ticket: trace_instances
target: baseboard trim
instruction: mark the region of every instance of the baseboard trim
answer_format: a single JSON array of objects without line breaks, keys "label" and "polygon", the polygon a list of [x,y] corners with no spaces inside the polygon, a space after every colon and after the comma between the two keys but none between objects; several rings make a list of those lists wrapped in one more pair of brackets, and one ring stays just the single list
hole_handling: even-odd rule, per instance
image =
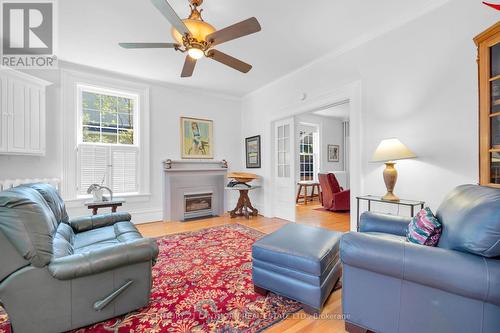
[{"label": "baseboard trim", "polygon": [[162,209],[154,209],[152,210],[135,210],[129,211],[132,217],[132,222],[135,224],[143,224],[161,221],[163,220],[163,213]]}]

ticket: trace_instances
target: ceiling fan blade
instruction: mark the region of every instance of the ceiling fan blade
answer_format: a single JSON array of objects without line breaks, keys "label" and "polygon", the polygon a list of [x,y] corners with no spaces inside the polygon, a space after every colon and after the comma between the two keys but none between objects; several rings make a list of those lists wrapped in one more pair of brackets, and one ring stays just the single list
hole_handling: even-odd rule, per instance
[{"label": "ceiling fan blade", "polygon": [[181,77],[191,77],[193,74],[197,61],[198,60],[194,59],[188,55],[187,55],[181,75]]},{"label": "ceiling fan blade", "polygon": [[207,55],[207,57],[212,58],[212,59],[230,67],[239,71],[243,73],[248,73],[252,68],[252,66],[244,62],[217,50],[210,50]]},{"label": "ceiling fan blade", "polygon": [[183,35],[190,34],[190,32],[186,26],[171,6],[166,0],[150,0],[154,5],[163,15],[175,28],[179,33]]},{"label": "ceiling fan blade", "polygon": [[180,45],[173,43],[119,43],[119,44],[122,48],[129,49],[135,49],[154,48],[175,48],[180,46]]},{"label": "ceiling fan blade", "polygon": [[213,46],[232,40],[239,38],[261,31],[261,27],[258,21],[255,17],[251,18],[217,31],[207,36],[206,40],[211,41]]}]

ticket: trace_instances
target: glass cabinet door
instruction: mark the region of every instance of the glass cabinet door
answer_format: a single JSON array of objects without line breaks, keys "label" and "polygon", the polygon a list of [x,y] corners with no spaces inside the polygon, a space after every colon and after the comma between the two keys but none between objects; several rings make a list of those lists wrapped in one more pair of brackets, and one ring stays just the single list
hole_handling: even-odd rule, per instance
[{"label": "glass cabinet door", "polygon": [[475,38],[478,48],[479,88],[479,105],[480,103],[479,118],[480,170],[480,184],[488,186],[500,187],[500,23],[498,23]]},{"label": "glass cabinet door", "polygon": [[500,43],[497,43],[490,48],[490,61],[491,65],[490,74],[490,79],[489,77],[491,87],[490,116],[491,120],[490,122],[491,126],[490,137],[491,138],[490,145],[491,160],[490,163],[490,182],[493,184],[500,184]]}]

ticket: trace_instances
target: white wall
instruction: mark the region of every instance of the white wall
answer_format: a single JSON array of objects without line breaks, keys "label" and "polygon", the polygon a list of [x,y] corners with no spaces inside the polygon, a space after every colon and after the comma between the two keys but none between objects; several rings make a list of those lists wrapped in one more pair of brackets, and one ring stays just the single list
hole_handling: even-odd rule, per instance
[{"label": "white wall", "polygon": [[498,21],[498,13],[476,1],[464,0],[455,0],[406,24],[399,28],[350,50],[325,57],[247,96],[243,104],[243,136],[261,134],[263,143],[262,168],[259,172],[263,179],[264,190],[253,199],[264,207],[263,214],[272,214],[271,204],[271,121],[278,118],[289,116],[291,107],[301,103],[300,98],[304,92],[311,98],[318,97],[352,82],[360,80],[362,92],[362,175],[351,175],[362,178],[363,193],[383,195],[385,188],[382,177],[383,165],[368,162],[379,140],[388,137],[398,137],[419,155],[417,159],[397,163],[400,175],[395,192],[403,198],[424,200],[435,210],[446,193],[459,184],[478,182],[478,126],[477,119],[478,105],[476,52],[473,37]]},{"label": "white wall", "polygon": [[[320,116],[308,113],[296,116],[296,123],[299,122],[318,125],[320,132],[320,150],[321,158],[320,156],[321,163],[319,172],[338,171],[343,171],[343,125],[341,120],[331,117]],[[340,148],[339,162],[328,162],[328,153],[327,149],[329,144],[338,145]]]},{"label": "white wall", "polygon": [[[125,204],[122,210],[130,211],[133,215],[135,222],[144,222],[161,220],[162,161],[168,158],[176,160],[180,158],[180,136],[179,129],[181,116],[188,116],[214,120],[214,158],[218,160],[227,159],[231,170],[239,170],[242,166],[240,155],[242,147],[240,128],[241,120],[241,102],[237,99],[204,91],[150,81],[146,81],[90,68],[63,63],[64,67],[70,69],[107,77],[143,83],[150,87],[150,182],[151,196],[148,201]],[[60,70],[39,70],[27,72],[54,83],[47,90],[47,155],[42,157],[0,156],[0,179],[23,178],[62,178],[62,129],[61,116],[62,112],[75,112],[71,110],[61,110],[61,103]],[[90,212],[84,208],[72,208],[68,209],[71,216],[85,215]],[[226,205],[233,205],[234,199],[231,195]]]}]

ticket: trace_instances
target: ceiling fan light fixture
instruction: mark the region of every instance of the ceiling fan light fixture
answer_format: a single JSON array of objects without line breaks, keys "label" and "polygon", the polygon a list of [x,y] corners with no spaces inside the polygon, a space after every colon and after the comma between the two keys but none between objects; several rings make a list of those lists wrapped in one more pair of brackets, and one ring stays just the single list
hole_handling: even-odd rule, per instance
[{"label": "ceiling fan light fixture", "polygon": [[196,60],[200,59],[205,56],[205,55],[204,51],[198,48],[194,47],[191,48],[187,50],[188,54],[191,58],[192,58]]},{"label": "ceiling fan light fixture", "polygon": [[210,24],[203,21],[202,14],[203,9],[199,8],[205,0],[189,0],[190,4],[191,13],[188,18],[182,20],[169,3],[172,0],[150,0],[153,4],[172,26],[171,33],[177,43],[120,43],[120,46],[127,49],[153,49],[151,48],[172,49],[183,53],[187,53],[181,77],[192,77],[198,59],[206,57],[243,73],[248,73],[252,68],[252,66],[240,60],[229,55],[214,49],[214,46],[256,33],[262,30],[257,18],[253,17],[229,26],[221,30],[217,30]]},{"label": "ceiling fan light fixture", "polygon": [[[217,30],[210,24],[201,20],[185,19],[183,22],[190,31],[192,37],[198,41],[206,41],[206,37]],[[171,32],[172,36],[178,43],[182,45],[184,36],[179,33],[173,26]]]}]

